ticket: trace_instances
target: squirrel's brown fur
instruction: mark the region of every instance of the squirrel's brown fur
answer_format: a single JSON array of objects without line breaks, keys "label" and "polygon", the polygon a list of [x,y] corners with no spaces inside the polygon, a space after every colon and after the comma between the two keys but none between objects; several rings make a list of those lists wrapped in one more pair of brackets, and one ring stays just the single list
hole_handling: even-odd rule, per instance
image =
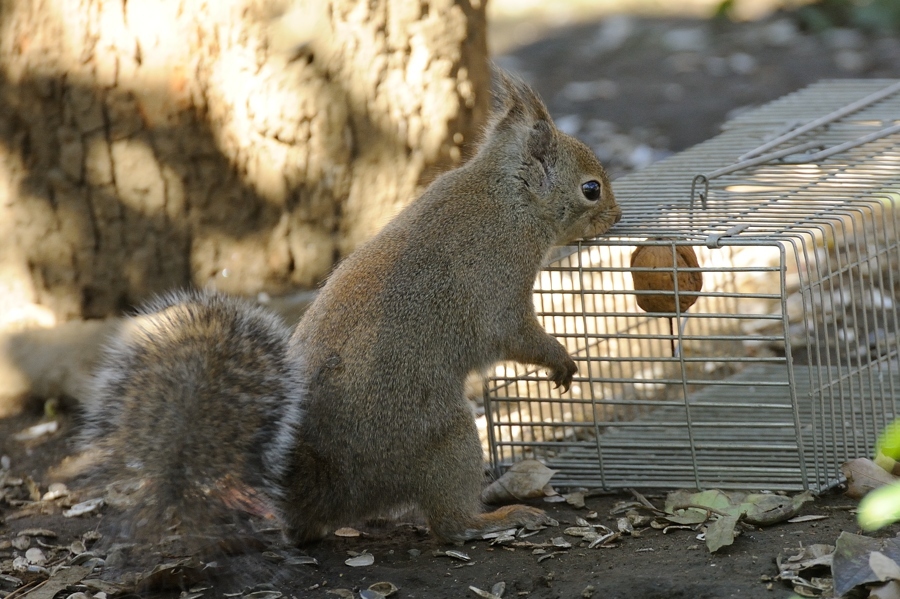
[{"label": "squirrel's brown fur", "polygon": [[[556,130],[541,101],[522,83],[502,76],[499,110],[476,157],[436,180],[422,196],[337,268],[291,338],[291,355],[305,361],[304,376],[309,384],[305,414],[286,482],[289,530],[298,541],[315,537],[350,518],[379,513],[406,503],[421,506],[435,535],[457,541],[542,519],[540,510],[516,505],[485,515],[479,501],[483,455],[471,412],[463,396],[466,375],[504,359],[545,366],[556,383],[568,386],[576,367],[563,346],[543,330],[535,315],[531,291],[542,261],[554,245],[605,232],[620,216],[602,166],[584,144]],[[603,194],[594,202],[583,197],[582,183],[598,180]]]},{"label": "squirrel's brown fur", "polygon": [[[176,509],[189,510],[182,499],[203,500],[221,479],[234,476],[240,484],[260,488],[277,506],[290,539],[299,543],[318,538],[335,527],[411,505],[422,509],[434,534],[447,541],[462,541],[490,531],[546,520],[542,510],[514,504],[486,514],[480,501],[483,455],[472,415],[463,394],[466,376],[505,359],[544,366],[555,383],[568,388],[577,367],[563,346],[540,327],[532,303],[532,286],[543,260],[554,245],[603,233],[621,217],[604,169],[585,145],[555,128],[545,106],[525,84],[499,72],[494,115],[478,153],[464,165],[437,178],[420,197],[336,269],[288,341],[268,323],[243,335],[233,332],[235,316],[218,312],[219,296],[188,296],[159,306],[150,332],[118,341],[101,375],[101,406],[95,414],[95,440],[117,472],[128,472],[130,462],[141,464],[156,503],[174,497]],[[176,482],[193,491],[173,495],[169,488]]]}]

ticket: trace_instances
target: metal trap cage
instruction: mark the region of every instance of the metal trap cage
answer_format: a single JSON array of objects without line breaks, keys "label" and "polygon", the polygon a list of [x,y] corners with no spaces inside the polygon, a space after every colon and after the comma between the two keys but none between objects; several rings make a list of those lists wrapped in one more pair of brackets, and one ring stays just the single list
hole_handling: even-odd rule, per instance
[{"label": "metal trap cage", "polygon": [[[838,80],[821,82],[729,121],[720,136],[613,183],[625,216],[608,237],[566,246],[536,280],[535,301],[541,323],[567,346],[580,368],[569,393],[560,393],[538,371],[518,364],[500,364],[485,384],[485,408],[490,456],[498,474],[520,459],[537,458],[558,472],[554,480],[558,486],[823,490],[841,482],[840,464],[850,458],[872,455],[878,433],[897,415],[900,386],[897,304],[900,268],[896,203],[900,202],[900,82],[880,80]],[[673,282],[670,313],[646,313],[638,307],[633,277],[652,270],[630,268],[631,251],[642,245],[660,246],[671,260],[656,268]],[[693,306],[682,311],[676,273],[702,272],[703,286]],[[677,265],[678,246],[692,246],[700,263],[696,269]]]}]

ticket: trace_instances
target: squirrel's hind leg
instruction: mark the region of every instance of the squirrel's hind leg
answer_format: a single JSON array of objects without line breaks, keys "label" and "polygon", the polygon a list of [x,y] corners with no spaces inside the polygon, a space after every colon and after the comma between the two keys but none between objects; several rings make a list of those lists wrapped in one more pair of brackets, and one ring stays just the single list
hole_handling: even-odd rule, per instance
[{"label": "squirrel's hind leg", "polygon": [[442,540],[457,543],[478,538],[487,533],[530,525],[550,524],[552,520],[540,509],[523,505],[508,505],[491,512],[484,512],[484,506],[480,498],[483,478],[482,461],[484,456],[473,421],[469,420],[465,426],[457,427],[460,433],[443,438],[427,469],[427,484],[419,502],[433,534]]}]

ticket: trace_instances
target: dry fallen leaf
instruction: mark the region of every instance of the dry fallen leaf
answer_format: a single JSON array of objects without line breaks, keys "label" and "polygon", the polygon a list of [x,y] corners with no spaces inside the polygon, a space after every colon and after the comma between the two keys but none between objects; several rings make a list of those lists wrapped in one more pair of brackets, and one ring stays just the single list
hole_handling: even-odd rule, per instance
[{"label": "dry fallen leaf", "polygon": [[857,499],[863,497],[870,491],[885,485],[897,482],[900,478],[889,473],[867,458],[858,458],[841,464],[841,470],[847,481],[847,495]]},{"label": "dry fallen leaf", "polygon": [[345,560],[345,564],[352,567],[364,567],[368,566],[373,565],[375,560],[374,555],[367,553],[363,553]]},{"label": "dry fallen leaf", "polygon": [[568,549],[572,548],[572,544],[568,542],[562,537],[556,537],[551,539],[552,546],[561,549]]},{"label": "dry fallen leaf", "polygon": [[460,561],[469,562],[472,558],[464,552],[456,550],[448,550],[442,553],[444,555]]},{"label": "dry fallen leaf", "polygon": [[710,553],[713,553],[722,547],[731,545],[737,535],[735,528],[740,516],[736,514],[729,514],[725,516],[720,516],[711,522],[707,527],[705,542]]},{"label": "dry fallen leaf", "polygon": [[800,547],[795,554],[787,556],[780,554],[775,558],[780,572],[797,572],[818,567],[831,568],[835,547],[831,545],[823,544],[812,544],[804,547]]},{"label": "dry fallen leaf", "polygon": [[758,526],[767,526],[784,521],[795,516],[803,504],[814,499],[813,493],[805,492],[790,497],[768,493],[762,494],[749,494],[744,497],[739,507],[743,515],[743,520],[750,524]]},{"label": "dry fallen leaf", "polygon": [[309,556],[293,556],[287,558],[282,564],[288,566],[301,565],[308,565],[319,566],[318,562],[316,558]]},{"label": "dry fallen leaf", "polygon": [[37,536],[49,538],[55,538],[58,536],[57,533],[48,529],[38,528],[27,528],[29,529],[24,529],[18,532],[16,536],[28,536],[35,537]]},{"label": "dry fallen leaf", "polygon": [[479,597],[483,599],[501,599],[499,596],[492,593],[473,586],[469,586],[469,589]]},{"label": "dry fallen leaf", "polygon": [[149,571],[138,576],[137,587],[141,590],[167,590],[182,589],[202,581],[207,580],[207,576],[212,575],[213,571],[209,564],[205,564],[195,557],[189,557],[177,561],[160,564],[156,566]]},{"label": "dry fallen leaf", "polygon": [[29,599],[52,599],[56,594],[70,586],[80,583],[83,579],[91,573],[91,569],[78,566],[67,567],[56,570],[52,576],[36,588],[26,593]]},{"label": "dry fallen leaf", "polygon": [[[842,596],[857,586],[880,581],[878,575],[872,570],[870,560],[871,554],[877,552],[883,554],[889,559],[896,562],[900,561],[900,539],[895,538],[879,539],[846,532],[840,534],[837,540],[832,565],[832,571],[834,579],[834,590],[836,596]],[[876,558],[876,567],[884,563]]]},{"label": "dry fallen leaf", "polygon": [[523,460],[512,465],[509,470],[485,489],[482,493],[482,501],[488,504],[499,504],[520,501],[530,498],[537,498],[545,496],[544,488],[556,472],[536,460]]},{"label": "dry fallen leaf", "polygon": [[809,515],[799,516],[793,517],[787,520],[787,522],[792,523],[801,523],[821,520],[830,518],[828,515],[817,515],[811,514]]},{"label": "dry fallen leaf", "polygon": [[379,594],[384,597],[388,597],[393,595],[397,593],[399,589],[397,586],[390,582],[385,581],[381,582],[375,583],[369,586],[368,590],[375,592]]},{"label": "dry fallen leaf", "polygon": [[353,528],[347,527],[343,527],[334,531],[334,535],[338,537],[349,538],[355,538],[361,536],[361,532]]},{"label": "dry fallen leaf", "polygon": [[868,599],[900,599],[900,583],[894,580],[891,580],[881,585],[870,587]]},{"label": "dry fallen leaf", "polygon": [[869,567],[872,571],[879,581],[900,580],[900,566],[892,559],[877,550],[869,554]]},{"label": "dry fallen leaf", "polygon": [[104,504],[104,500],[101,498],[96,498],[84,501],[73,506],[69,509],[63,512],[63,516],[68,518],[80,516],[94,512]]},{"label": "dry fallen leaf", "polygon": [[667,496],[665,508],[666,514],[665,519],[676,524],[687,525],[700,524],[710,520],[704,539],[710,552],[731,544],[736,536],[735,525],[742,520],[757,526],[764,526],[783,521],[795,516],[804,503],[813,499],[812,493],[805,492],[792,497],[763,493],[751,494],[735,491],[727,492],[715,489],[711,489],[695,493],[686,490],[671,491]]},{"label": "dry fallen leaf", "polygon": [[584,508],[585,506],[585,491],[575,491],[564,495],[563,496],[566,502],[577,509]]}]

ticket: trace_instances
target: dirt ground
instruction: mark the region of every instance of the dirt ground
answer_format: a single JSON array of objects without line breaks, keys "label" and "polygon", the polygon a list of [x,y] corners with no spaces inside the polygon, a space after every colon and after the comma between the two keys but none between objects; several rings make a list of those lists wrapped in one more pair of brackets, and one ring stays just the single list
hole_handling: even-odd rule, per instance
[{"label": "dirt ground", "polygon": [[[493,546],[484,540],[457,547],[442,545],[429,537],[421,521],[357,525],[364,535],[356,538],[333,537],[301,549],[285,548],[275,541],[270,547],[218,560],[221,571],[236,573],[239,579],[189,583],[191,597],[217,597],[249,587],[256,592],[275,591],[286,597],[333,597],[325,592],[345,589],[359,592],[378,582],[389,582],[400,589],[396,597],[428,599],[478,597],[469,587],[490,591],[497,583],[505,583],[505,597],[552,598],[602,597],[608,599],[695,599],[791,597],[787,584],[771,580],[777,575],[776,555],[816,543],[833,544],[841,531],[859,532],[853,512],[855,502],[833,492],[805,505],[800,513],[826,516],[821,520],[803,523],[785,523],[765,528],[745,527],[733,545],[711,555],[695,531],[643,528],[634,536],[623,536],[606,548],[580,548],[578,539],[562,532],[580,517],[616,529],[615,505],[635,500],[627,491],[587,498],[585,507],[578,510],[564,503],[532,503],[545,509],[560,524],[522,540],[537,544],[550,544],[561,536],[574,546],[567,549]],[[30,547],[42,547],[51,566],[72,556],[67,547],[87,533],[101,527],[103,513],[68,519],[60,514],[67,501],[47,502],[43,513],[19,518],[21,506],[0,505],[0,515],[7,520],[0,528],[0,565],[8,566],[14,552],[7,544],[22,530],[40,528],[52,530],[58,537],[33,539]],[[42,419],[38,413],[0,421],[0,452],[10,458],[14,473],[31,475],[43,493],[47,490],[47,471],[72,451],[73,418],[63,414],[61,431],[41,441],[25,443],[14,440],[13,435]],[[259,556],[264,549],[288,558],[312,556],[319,565],[273,565]],[[375,556],[373,565],[352,568],[344,562],[353,555],[366,552]],[[139,593],[154,598],[179,597],[178,589]],[[644,490],[644,496],[661,508],[665,494]],[[458,550],[472,559],[467,562],[434,552]],[[23,581],[42,578],[39,574],[15,573]],[[13,589],[0,577],[0,596]],[[881,531],[877,536],[892,536],[895,527]],[[87,590],[83,587],[71,587],[68,591]],[[176,561],[175,556],[158,561]]]},{"label": "dirt ground", "polygon": [[[550,28],[540,41],[515,49],[516,25],[496,30],[510,50],[496,60],[525,74],[545,98],[555,117],[566,121],[566,128],[584,137],[599,152],[608,152],[613,174],[631,171],[648,160],[682,149],[715,135],[721,123],[737,110],[764,103],[820,79],[836,77],[900,77],[900,41],[890,38],[875,39],[844,31],[817,36],[791,31],[775,17],[763,22],[742,25],[692,20],[633,19]],[[855,503],[834,492],[806,505],[801,513],[828,516],[820,521],[746,529],[734,544],[711,556],[693,531],[647,529],[634,536],[624,536],[610,548],[580,549],[575,538],[565,537],[575,547],[537,554],[532,549],[493,546],[484,540],[458,548],[472,559],[466,562],[432,552],[454,549],[436,544],[416,523],[363,528],[365,535],[358,538],[332,538],[298,551],[278,550],[289,556],[314,556],[319,565],[280,565],[260,573],[242,557],[222,565],[233,570],[247,568],[248,578],[270,583],[287,597],[331,597],[325,591],[340,589],[362,590],[377,582],[388,581],[400,588],[397,597],[443,598],[476,597],[470,586],[489,591],[498,582],[506,583],[505,597],[702,598],[790,597],[789,586],[769,579],[777,574],[775,556],[788,549],[815,543],[833,543],[841,531],[859,532],[852,512]],[[13,434],[42,419],[39,413],[0,421],[0,455],[8,456],[12,474],[32,476],[42,493],[48,489],[46,471],[71,452],[73,417],[64,411],[61,430],[38,443],[15,441]],[[22,529],[45,528],[58,532],[58,538],[44,538],[46,554],[63,559],[71,542],[98,525],[100,515],[63,519],[57,507],[48,514],[16,518],[20,506],[0,505],[0,565],[3,571],[20,551],[9,545]],[[563,529],[595,510],[599,522],[615,528],[614,504],[634,498],[625,492],[588,498],[586,508],[577,510],[559,502],[542,506],[561,524],[527,539],[540,544],[563,535]],[[345,564],[349,551],[372,553],[374,565],[354,568]],[[196,596],[221,597],[228,587],[223,582]],[[612,123],[618,138],[607,129],[599,133],[597,122]],[[663,494],[647,491],[648,498],[661,507]],[[0,577],[0,598],[14,588]],[[882,530],[877,536],[892,536],[897,527]],[[176,598],[177,590],[154,595]],[[571,82],[592,84],[572,88]]]}]

